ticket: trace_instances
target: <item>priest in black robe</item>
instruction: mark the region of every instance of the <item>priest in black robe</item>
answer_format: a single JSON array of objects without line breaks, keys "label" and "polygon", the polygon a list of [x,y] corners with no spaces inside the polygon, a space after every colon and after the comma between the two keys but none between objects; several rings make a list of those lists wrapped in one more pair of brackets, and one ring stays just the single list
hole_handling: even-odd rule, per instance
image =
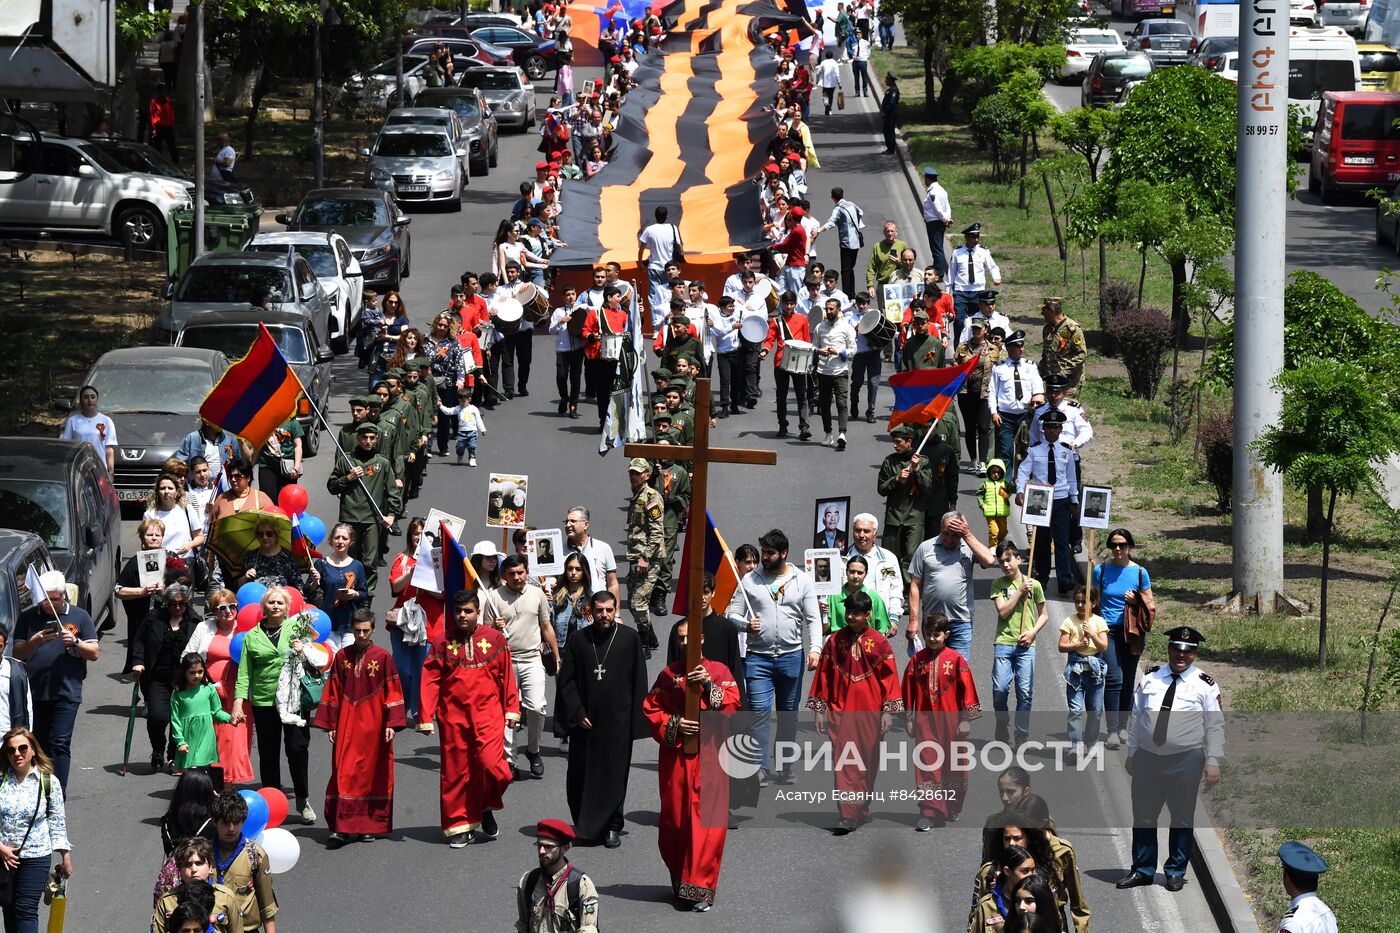
[{"label": "priest in black robe", "polygon": [[593,624],[571,635],[563,650],[556,697],[556,731],[569,737],[566,794],[578,839],[599,842],[611,849],[620,845],[625,798],[634,742],[650,735],[641,707],[650,684],[640,637],[633,629],[617,624],[617,599],[604,589],[590,597]]}]

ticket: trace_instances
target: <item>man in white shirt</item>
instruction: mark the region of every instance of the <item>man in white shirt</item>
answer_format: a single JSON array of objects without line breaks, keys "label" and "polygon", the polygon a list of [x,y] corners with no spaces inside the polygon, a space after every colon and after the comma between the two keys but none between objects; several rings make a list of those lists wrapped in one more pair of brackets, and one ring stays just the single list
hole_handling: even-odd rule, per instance
[{"label": "man in white shirt", "polygon": [[832,51],[827,50],[816,70],[816,84],[822,90],[825,115],[830,115],[835,95],[841,84],[839,66],[835,60]]},{"label": "man in white shirt", "polygon": [[719,418],[741,413],[740,406],[745,398],[744,387],[743,349],[739,328],[741,319],[735,298],[726,293],[720,299],[709,329],[710,345],[708,349],[716,361],[719,375],[720,395]]},{"label": "man in white shirt", "polygon": [[118,442],[115,424],[110,417],[98,411],[98,390],[93,385],[85,385],[79,391],[79,411],[69,415],[60,434],[61,439],[84,441],[90,444],[98,454],[99,460],[106,464],[109,476],[114,476],[115,452]]},{"label": "man in white shirt", "polygon": [[577,297],[577,304],[588,309],[597,310],[603,306],[603,293],[607,283],[607,269],[602,266],[596,266],[592,272],[592,286]]},{"label": "man in white shirt", "polygon": [[[975,314],[982,316],[988,336],[994,328],[1001,328],[1003,335],[1011,333],[1013,329],[1008,317],[996,310],[996,302],[998,294],[997,290],[984,290],[980,295],[978,301],[978,308]],[[969,342],[971,338],[971,315],[963,323],[958,340],[959,344]]]},{"label": "man in white shirt", "polygon": [[566,513],[565,528],[568,554],[579,553],[588,561],[593,592],[609,591],[618,599],[620,590],[615,555],[610,545],[590,536],[588,532],[591,524],[589,509],[576,505]]},{"label": "man in white shirt", "polygon": [[951,208],[946,190],[941,185],[938,180],[939,174],[937,169],[930,165],[925,165],[922,169],[926,190],[923,202],[923,216],[931,249],[931,258],[941,277],[946,279],[948,268],[945,250],[945,236],[947,229],[952,223]]},{"label": "man in white shirt", "polygon": [[645,262],[650,286],[649,303],[654,327],[663,319],[669,306],[668,281],[665,275],[666,264],[674,259],[680,261],[683,256],[683,245],[677,226],[668,222],[669,210],[664,206],[657,206],[654,213],[655,222],[642,230],[638,237],[638,266]]},{"label": "man in white shirt", "polygon": [[1008,335],[1005,340],[1008,356],[992,368],[987,400],[993,424],[997,430],[997,457],[1010,466],[1014,462],[1015,436],[1020,426],[1029,419],[1032,410],[1044,400],[1044,385],[1036,367],[1024,359],[1025,333],[1018,330]]},{"label": "man in white shirt", "polygon": [[956,330],[960,333],[964,322],[976,307],[981,293],[992,285],[1001,286],[1000,271],[990,252],[980,244],[981,223],[975,223],[962,231],[966,243],[953,251],[947,279],[952,289],[956,316]]},{"label": "man in white shirt", "polygon": [[219,133],[216,139],[217,151],[210,165],[209,177],[210,181],[230,183],[234,182],[234,168],[237,158],[236,152],[231,144],[231,138],[228,133]]},{"label": "man in white shirt", "polygon": [[[843,315],[841,301],[832,297],[825,302],[823,319],[813,333],[813,341],[816,346],[816,378],[818,399],[825,435],[823,446],[834,446],[839,451],[845,451],[847,442],[846,433],[849,412],[849,394],[851,365],[856,352],[857,333]],[[836,403],[838,433],[833,443],[832,431],[831,406],[833,395]]]},{"label": "man in white shirt", "polygon": [[[765,338],[769,320],[768,298],[774,290],[772,282],[765,276],[761,276],[752,267],[743,272],[741,289],[735,299],[739,308],[740,326],[748,319],[757,319],[763,322]],[[754,409],[761,394],[761,349],[763,340],[752,341],[740,335],[744,364],[744,378],[740,395],[745,408]]]},{"label": "man in white shirt", "polygon": [[871,513],[860,513],[852,519],[852,544],[847,556],[858,555],[867,560],[868,570],[866,581],[882,598],[886,606],[893,631],[897,629],[897,623],[904,611],[904,586],[902,570],[899,559],[893,552],[877,545],[879,525],[879,519]]},{"label": "man in white shirt", "polygon": [[31,728],[33,720],[32,696],[30,691],[27,670],[24,664],[11,657],[4,657],[9,634],[0,627],[0,730],[7,732],[12,728],[18,727]]},{"label": "man in white shirt", "polygon": [[835,299],[839,302],[844,314],[852,304],[852,299],[838,285],[838,270],[828,268],[823,272],[821,288],[819,294],[823,302],[830,299]]}]

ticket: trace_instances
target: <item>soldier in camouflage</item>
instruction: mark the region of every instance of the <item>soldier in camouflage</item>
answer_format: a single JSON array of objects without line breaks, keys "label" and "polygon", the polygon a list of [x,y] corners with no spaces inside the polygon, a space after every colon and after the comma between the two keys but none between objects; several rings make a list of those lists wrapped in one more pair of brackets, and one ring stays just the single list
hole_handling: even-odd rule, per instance
[{"label": "soldier in camouflage", "polygon": [[636,622],[646,657],[659,645],[650,621],[649,612],[651,596],[667,556],[664,519],[665,504],[661,494],[649,485],[652,469],[651,464],[642,457],[629,460],[628,470],[633,496],[629,504],[627,523],[627,555],[629,563],[629,606]]},{"label": "soldier in camouflage", "polygon": [[[690,474],[684,466],[668,459],[662,459],[656,462],[658,468],[654,471],[651,484],[662,496],[665,505],[664,524],[666,552],[656,586],[651,597],[651,614],[658,616],[667,616],[666,598],[673,588],[673,563],[678,552],[677,542],[689,510],[691,495]],[[668,438],[659,438],[657,443],[672,444]]]}]

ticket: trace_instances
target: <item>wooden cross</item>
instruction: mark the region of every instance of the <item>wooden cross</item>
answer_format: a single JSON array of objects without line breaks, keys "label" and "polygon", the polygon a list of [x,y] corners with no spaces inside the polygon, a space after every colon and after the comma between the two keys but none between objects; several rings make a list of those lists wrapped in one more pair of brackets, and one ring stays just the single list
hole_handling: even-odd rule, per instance
[{"label": "wooden cross", "polygon": [[[694,442],[690,446],[632,443],[623,446],[626,457],[688,461],[691,465],[691,493],[686,540],[690,558],[689,566],[681,569],[688,579],[686,674],[702,663],[703,595],[708,467],[710,463],[734,463],[758,465],[776,465],[777,453],[771,450],[714,448],[709,445],[711,383],[708,378],[696,380]],[[700,687],[687,685],[685,719],[698,720],[700,704]],[[692,735],[685,740],[684,750],[691,755],[698,751],[698,738]]]}]

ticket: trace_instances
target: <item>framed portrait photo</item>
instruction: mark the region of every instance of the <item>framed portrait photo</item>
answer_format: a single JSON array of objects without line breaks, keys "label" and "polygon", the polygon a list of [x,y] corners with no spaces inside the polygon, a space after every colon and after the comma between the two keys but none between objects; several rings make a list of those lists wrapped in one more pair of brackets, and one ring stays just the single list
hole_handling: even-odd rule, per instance
[{"label": "framed portrait photo", "polygon": [[833,548],[843,552],[848,549],[850,543],[851,497],[825,497],[816,499],[812,548]]},{"label": "framed portrait photo", "polygon": [[1111,504],[1113,491],[1111,487],[1093,486],[1086,485],[1083,490],[1080,505],[1080,527],[1104,530],[1109,529]]},{"label": "framed portrait photo", "polygon": [[1053,501],[1054,486],[1044,484],[1028,483],[1024,491],[1023,523],[1029,526],[1044,527],[1049,527],[1051,523],[1051,513]]}]

